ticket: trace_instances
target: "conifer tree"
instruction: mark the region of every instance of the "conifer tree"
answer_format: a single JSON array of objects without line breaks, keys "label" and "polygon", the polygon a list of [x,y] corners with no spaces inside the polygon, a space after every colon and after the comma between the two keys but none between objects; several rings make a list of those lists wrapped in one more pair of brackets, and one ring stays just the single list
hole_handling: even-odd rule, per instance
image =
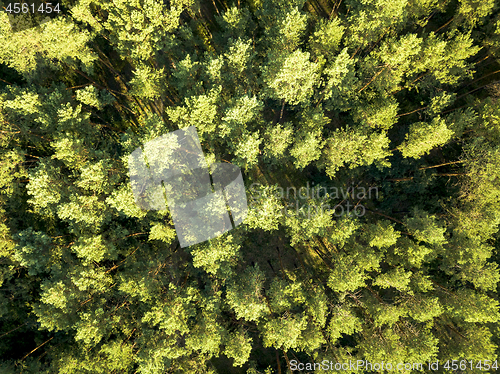
[{"label": "conifer tree", "polygon": [[[251,373],[289,372],[291,359],[306,362],[363,360],[374,363],[427,362],[454,360],[497,361],[499,339],[498,268],[500,189],[500,109],[498,75],[500,23],[497,4],[491,0],[420,0],[306,1],[80,0],[49,22],[24,30],[11,30],[7,9],[0,13],[0,185],[0,373],[224,373],[236,371]],[[207,163],[230,163],[241,168],[249,205],[244,223],[216,238],[182,249],[167,200],[164,210],[142,210],[135,202],[129,174],[129,154],[160,135],[195,125]]]}]

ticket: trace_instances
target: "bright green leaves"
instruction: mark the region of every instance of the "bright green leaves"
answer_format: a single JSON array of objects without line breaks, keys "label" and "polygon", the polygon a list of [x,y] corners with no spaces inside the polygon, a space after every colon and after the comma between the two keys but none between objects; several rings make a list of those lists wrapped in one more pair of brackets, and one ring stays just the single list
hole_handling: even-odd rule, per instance
[{"label": "bright green leaves", "polygon": [[497,322],[500,318],[498,301],[491,298],[484,294],[468,289],[464,289],[459,291],[454,295],[450,296],[447,300],[447,308],[450,314],[467,322],[481,323],[490,322]]},{"label": "bright green leaves", "polygon": [[351,107],[353,101],[356,99],[357,95],[354,91],[358,78],[356,77],[355,60],[350,58],[347,48],[344,48],[332,61],[327,63],[323,71],[326,77],[325,79],[324,88],[322,86],[322,94],[326,103],[325,107],[328,108],[332,107],[338,110],[345,110]]},{"label": "bright green leaves", "polygon": [[106,316],[104,316],[104,311],[102,308],[98,308],[92,313],[85,312],[80,314],[80,320],[76,324],[77,331],[75,335],[75,340],[80,341],[84,344],[89,347],[93,347],[97,345],[104,337],[105,332],[106,328]]},{"label": "bright green leaves", "polygon": [[380,327],[387,326],[391,327],[395,325],[402,318],[407,315],[407,311],[405,307],[397,304],[389,304],[381,301],[377,302],[374,298],[368,298],[367,308],[373,318],[375,327]]},{"label": "bright green leaves", "polygon": [[227,357],[234,359],[234,366],[241,366],[247,362],[249,358],[252,349],[252,345],[253,339],[247,336],[247,334],[242,331],[234,331],[236,332],[230,333],[225,346],[224,353]]},{"label": "bright green leaves", "polygon": [[258,163],[258,156],[260,153],[260,148],[261,140],[258,133],[250,133],[246,132],[248,133],[243,134],[239,140],[234,147],[235,149],[234,153],[236,157],[235,163],[240,166],[246,169],[250,168]]},{"label": "bright green leaves", "polygon": [[100,110],[102,110],[105,105],[111,104],[114,100],[113,96],[104,90],[99,91],[95,86],[87,86],[86,88],[80,89],[76,91],[76,96],[77,100],[84,104],[94,107]]},{"label": "bright green leaves", "polygon": [[[9,130],[10,134],[9,138],[13,139],[13,135],[20,131],[24,133],[33,126],[45,127],[50,121],[46,113],[43,112],[42,96],[31,90],[9,86],[7,92],[2,95],[0,103],[1,107],[1,116],[2,122],[5,121],[2,125],[2,129]],[[1,144],[5,141],[7,137],[5,133],[2,133]]]},{"label": "bright green leaves", "polygon": [[451,95],[446,92],[441,92],[434,96],[431,100],[431,101],[429,105],[429,112],[435,115],[439,114],[442,111],[453,103],[455,99],[455,95]]},{"label": "bright green leaves", "polygon": [[299,305],[305,303],[305,294],[303,290],[303,284],[299,282],[289,283],[276,277],[271,284],[268,293],[270,299],[269,304],[270,302],[271,310],[275,313],[282,313],[293,308],[295,308]]},{"label": "bright green leaves", "polygon": [[127,370],[133,363],[134,354],[133,353],[133,344],[129,343],[125,341],[114,341],[107,344],[102,345],[99,351],[100,356],[103,357],[102,362],[100,365],[102,369],[95,372],[102,373],[118,372]]},{"label": "bright green leaves", "polygon": [[230,40],[228,51],[224,54],[227,60],[227,64],[229,68],[234,74],[244,78],[244,74],[246,70],[250,68],[250,63],[252,58],[254,54],[252,50],[251,41],[247,40],[238,39],[236,40]]},{"label": "bright green leaves", "polygon": [[290,202],[285,210],[284,224],[292,245],[317,237],[321,237],[327,234],[332,223],[333,210],[328,210],[333,207],[327,205],[323,206],[321,199],[301,199]]},{"label": "bright green leaves", "polygon": [[82,259],[84,263],[100,262],[104,259],[115,259],[117,254],[116,253],[116,249],[111,243],[107,243],[103,238],[102,235],[91,237],[86,237],[80,238],[76,243],[72,245],[71,250],[76,253],[78,257]]},{"label": "bright green leaves", "polygon": [[174,228],[161,222],[153,222],[151,227],[149,236],[149,240],[159,240],[169,245],[176,239],[176,232]]},{"label": "bright green leaves", "polygon": [[410,267],[421,267],[425,261],[432,259],[433,250],[429,247],[424,245],[420,245],[416,243],[409,238],[405,236],[399,238],[397,244],[394,249],[394,253],[396,257],[393,264],[399,263],[403,263]]},{"label": "bright green leaves", "polygon": [[466,168],[468,179],[463,186],[465,201],[470,202],[474,201],[475,205],[474,211],[486,209],[484,208],[491,204],[495,204],[500,198],[500,189],[498,186],[497,179],[500,174],[500,163],[499,159],[500,153],[500,148],[495,144],[488,144],[487,138],[479,137],[473,143],[468,146],[466,150],[467,162]]},{"label": "bright green leaves", "polygon": [[141,321],[152,326],[157,326],[168,335],[174,334],[179,335],[189,333],[188,318],[195,316],[195,311],[190,302],[193,298],[188,294],[177,294],[171,291],[168,299],[161,303],[152,307],[150,311],[146,312]]},{"label": "bright green leaves", "polygon": [[409,231],[418,241],[427,243],[431,245],[438,246],[445,244],[448,240],[443,236],[446,231],[446,227],[443,227],[433,214],[431,215],[423,211],[415,210],[412,218],[406,219],[406,224]]},{"label": "bright green leaves", "polygon": [[364,286],[365,282],[368,277],[367,271],[371,271],[379,268],[380,255],[369,249],[360,247],[357,247],[358,250],[349,255],[341,254],[335,260],[333,269],[330,273],[328,280],[328,286],[335,291],[341,293],[348,291],[354,291]]},{"label": "bright green leaves", "polygon": [[422,52],[414,65],[414,70],[416,73],[428,70],[441,84],[455,84],[461,79],[471,75],[471,66],[466,62],[468,58],[478,53],[480,47],[474,46],[470,35],[455,32],[450,40],[443,40],[431,32],[424,41]]},{"label": "bright green leaves", "polygon": [[403,71],[405,71],[409,69],[414,56],[418,56],[421,50],[422,39],[418,38],[416,34],[408,34],[396,40],[390,40],[385,43],[375,52],[373,52],[373,56],[381,61],[386,65],[390,66],[391,69],[397,69]]},{"label": "bright green leaves", "polygon": [[224,35],[230,38],[236,39],[237,38],[242,37],[252,28],[251,23],[252,25],[251,15],[248,8],[243,8],[239,9],[233,6],[226,10],[218,21],[224,29]]},{"label": "bright green leaves", "polygon": [[314,133],[304,133],[298,135],[297,139],[294,146],[290,151],[290,154],[296,159],[295,163],[298,168],[302,169],[308,165],[313,161],[319,159],[321,153],[321,149],[323,145],[319,135],[315,135]]},{"label": "bright green leaves", "polygon": [[192,59],[191,55],[187,54],[183,59],[176,62],[174,66],[174,70],[172,73],[173,78],[172,83],[181,94],[182,95],[187,97],[189,93],[194,92],[198,92],[201,81],[200,83],[197,79],[196,80],[198,71],[200,67],[200,63]]},{"label": "bright green leaves", "polygon": [[41,52],[51,59],[56,59],[69,65],[76,65],[79,61],[83,66],[86,71],[92,71],[93,64],[97,58],[97,54],[93,51],[87,45],[91,39],[91,35],[87,30],[81,29],[73,22],[69,22],[63,18],[58,18],[44,24],[43,29],[43,37],[40,43],[44,46]]},{"label": "bright green leaves", "polygon": [[230,106],[226,111],[221,123],[220,136],[224,137],[228,136],[233,137],[238,137],[242,135],[247,126],[260,117],[260,113],[263,108],[262,102],[255,97],[244,96],[234,101],[234,105]]},{"label": "bright green leaves", "polygon": [[66,294],[67,294],[68,289],[67,285],[60,281],[53,283],[46,283],[41,286],[43,293],[41,299],[43,303],[51,305],[56,308],[61,309],[66,309],[68,301]]},{"label": "bright green leaves", "polygon": [[93,164],[88,163],[80,169],[80,175],[75,185],[85,190],[91,191],[99,194],[104,193],[110,193],[114,189],[114,185],[118,180],[116,173],[113,175],[110,169],[112,169],[112,164],[110,160],[105,160],[105,159]]},{"label": "bright green leaves", "polygon": [[350,1],[348,3],[353,9],[349,15],[349,27],[346,39],[352,48],[365,46],[381,37],[392,27],[396,27],[403,21],[406,16],[405,12],[406,0],[388,1],[390,0],[365,0],[360,2]]},{"label": "bright green leaves", "polygon": [[360,228],[360,224],[359,221],[345,215],[340,219],[332,222],[332,226],[329,233],[327,237],[329,242],[340,248],[342,248],[347,244],[351,237],[353,237]]},{"label": "bright green leaves", "polygon": [[201,141],[203,140],[205,135],[213,134],[215,131],[217,123],[219,119],[217,101],[218,96],[221,91],[220,87],[209,92],[208,95],[201,95],[185,99],[185,106],[173,107],[169,107],[166,111],[171,121],[179,128],[183,128],[191,126],[196,126]]},{"label": "bright green leaves", "polygon": [[[495,342],[495,338],[491,331],[491,329],[485,326],[479,326],[475,324],[470,324],[462,330],[461,335],[455,334],[453,335],[445,341],[445,345],[446,349],[443,353],[443,357],[457,359],[461,357],[469,357],[477,363],[483,355],[486,355],[496,357],[497,344]],[[483,371],[487,366],[482,365]],[[460,339],[455,338],[459,335]]]},{"label": "bright green leaves", "polygon": [[14,191],[14,184],[13,182],[23,176],[26,176],[26,170],[22,166],[25,159],[24,153],[20,150],[12,150],[5,153],[1,154],[0,159],[0,194],[6,194],[7,196],[11,195]]},{"label": "bright green leaves", "polygon": [[221,269],[228,273],[227,265],[235,265],[239,252],[240,246],[233,237],[232,235],[227,235],[196,245],[192,252],[193,260],[193,266],[202,268],[209,273],[216,274]]},{"label": "bright green leaves", "polygon": [[219,136],[227,138],[230,148],[235,156],[235,164],[247,169],[249,169],[257,164],[260,153],[260,147],[262,140],[258,132],[252,132],[248,129],[255,126],[255,122],[259,120],[263,106],[262,102],[255,97],[244,96],[233,101],[235,103],[227,108],[221,122]]},{"label": "bright green leaves", "polygon": [[163,69],[157,70],[149,66],[145,65],[138,65],[134,72],[134,77],[129,83],[131,87],[131,94],[147,99],[152,100],[157,98],[161,96],[162,88],[162,78],[164,75]]},{"label": "bright green leaves", "polygon": [[129,217],[141,218],[146,215],[146,211],[141,210],[136,204],[129,182],[128,184],[123,184],[114,190],[106,199],[106,203],[113,208],[122,215]]},{"label": "bright green leaves", "polygon": [[331,57],[337,52],[345,30],[345,26],[342,25],[339,18],[335,18],[330,21],[320,19],[316,25],[316,30],[309,39],[309,45],[314,56]]},{"label": "bright green leaves", "polygon": [[325,125],[329,123],[330,119],[326,117],[320,107],[319,109],[307,111],[302,115],[300,129],[296,133],[294,144],[290,152],[291,156],[295,158],[295,162],[294,163],[297,168],[302,169],[314,161],[318,160],[321,155],[321,150],[324,146],[324,142],[322,139],[322,131]]},{"label": "bright green leaves", "polygon": [[144,303],[149,303],[154,300],[158,292],[158,288],[151,280],[140,273],[136,274],[125,273],[119,276],[119,285],[118,287],[119,291],[128,296],[138,300]]},{"label": "bright green leaves", "polygon": [[292,7],[289,12],[285,12],[284,16],[278,18],[278,23],[272,26],[280,31],[277,37],[274,41],[276,47],[284,48],[285,50],[292,51],[298,46],[304,34],[307,24],[308,15],[302,12],[296,7]]},{"label": "bright green leaves", "polygon": [[435,117],[431,123],[419,122],[415,123],[410,126],[409,132],[406,136],[405,142],[399,147],[404,157],[409,157],[418,158],[428,153],[436,147],[444,145],[453,136],[454,132],[448,128],[444,120],[440,119],[439,117]]},{"label": "bright green leaves", "polygon": [[262,289],[265,278],[264,274],[257,265],[256,267],[248,267],[243,274],[243,276],[232,280],[228,286],[226,299],[231,308],[235,311],[237,319],[243,318],[247,321],[257,321],[262,317],[268,313],[269,309],[265,301]]},{"label": "bright green leaves", "polygon": [[65,163],[68,167],[73,168],[78,168],[84,165],[84,163],[88,160],[90,151],[85,147],[84,141],[85,140],[71,137],[61,137],[56,141],[52,143],[53,148],[54,146],[55,152],[53,158],[57,159]]},{"label": "bright green leaves", "polygon": [[154,56],[156,52],[163,48],[172,46],[171,34],[179,25],[180,15],[186,7],[190,6],[193,2],[184,0],[178,0],[172,1],[169,8],[162,2],[151,0],[145,0],[129,2],[129,1],[120,0],[112,4],[100,0],[97,5],[106,11],[107,17],[102,24],[106,30],[112,43],[121,55],[128,56],[133,60],[140,60],[144,61]]},{"label": "bright green leaves", "polygon": [[48,160],[42,160],[30,173],[30,181],[26,188],[29,195],[31,195],[31,199],[27,201],[32,204],[36,210],[43,214],[54,214],[57,207],[63,196],[67,194],[67,187],[65,182],[61,178],[61,173],[59,168],[55,166],[53,162]]},{"label": "bright green leaves", "polygon": [[282,212],[283,206],[278,197],[277,189],[275,187],[253,186],[250,187],[251,194],[249,204],[249,208],[247,216],[244,222],[251,228],[260,228],[269,231],[277,230],[280,218],[283,214]]},{"label": "bright green leaves", "polygon": [[367,225],[365,233],[368,242],[371,247],[377,247],[383,249],[394,245],[400,236],[400,233],[394,230],[394,225],[387,221],[380,221],[376,224]]},{"label": "bright green leaves", "polygon": [[296,50],[287,56],[271,55],[269,57],[270,62],[268,66],[263,67],[263,76],[267,86],[270,90],[270,97],[284,101],[292,105],[296,105],[307,101],[313,93],[313,88],[316,84],[318,76],[319,67],[317,64],[310,61],[310,53]]},{"label": "bright green leaves", "polygon": [[[96,53],[89,48],[88,44],[92,38],[89,32],[81,28],[68,19],[60,17],[44,23],[38,28],[32,28],[13,33],[10,28],[5,12],[0,23],[0,34],[5,43],[0,53],[0,62],[8,65],[33,80],[37,66],[46,69],[50,67],[60,67],[61,63],[76,67],[82,66],[87,72],[91,71],[97,57]],[[44,59],[38,59],[41,55]]]},{"label": "bright green leaves", "polygon": [[481,1],[475,0],[460,0],[459,5],[458,14],[465,18],[467,24],[471,28],[482,22],[486,16],[487,16],[494,10],[496,5],[494,0]]},{"label": "bright green leaves", "polygon": [[426,322],[430,321],[435,318],[440,316],[444,311],[442,306],[437,297],[420,295],[415,297],[410,297],[406,305],[408,310],[408,315],[413,319],[419,322]]},{"label": "bright green leaves", "polygon": [[97,269],[92,267],[88,268],[83,268],[78,269],[77,267],[71,279],[73,283],[80,291],[105,292],[108,288],[112,286],[113,280],[109,274],[105,272],[102,268]]},{"label": "bright green leaves", "polygon": [[374,280],[373,284],[382,288],[392,288],[396,289],[400,291],[405,291],[409,290],[410,278],[412,274],[411,272],[405,272],[402,268],[398,267],[380,275]]},{"label": "bright green leaves", "polygon": [[[12,239],[9,228],[4,224],[6,223],[0,222],[0,257],[9,258],[14,254],[15,243]],[[0,281],[0,286],[2,285],[4,280],[9,272],[5,270],[5,272],[1,274]],[[2,221],[4,218],[1,215]]]},{"label": "bright green leaves", "polygon": [[268,347],[272,346],[277,349],[281,349],[286,351],[292,348],[296,348],[299,344],[301,335],[307,326],[307,316],[291,315],[281,317],[272,319],[270,321],[266,322],[263,328],[263,341],[264,347]]},{"label": "bright green leaves", "polygon": [[354,121],[367,128],[367,129],[371,128],[376,129],[389,130],[397,121],[397,115],[398,105],[397,101],[393,99],[385,99],[377,102],[373,102],[367,105],[362,106],[358,108],[353,117]]},{"label": "bright green leaves", "polygon": [[[318,348],[324,343],[324,339],[321,333],[321,329],[325,328],[329,310],[328,303],[328,297],[323,288],[313,284],[312,282],[302,282],[290,274],[289,279],[285,280],[276,278],[272,281],[271,286],[267,292],[269,305],[274,317],[279,314],[285,318],[279,319],[271,319],[264,327],[269,335],[276,331],[269,331],[280,327],[281,324],[288,323],[283,320],[289,319],[288,312],[293,311],[303,310],[309,319],[305,327],[303,324],[304,317],[299,323],[299,330],[305,330],[301,332],[301,336],[297,338],[296,348],[312,351]],[[295,315],[293,319],[297,320],[298,315]],[[276,341],[272,345],[280,342]],[[297,325],[292,328],[296,329]]]},{"label": "bright green leaves", "polygon": [[398,90],[403,79],[412,75],[412,70],[416,59],[418,59],[422,43],[422,39],[413,34],[409,34],[398,38],[394,37],[388,38],[376,49],[371,52],[368,57],[364,58],[360,63],[359,71],[364,73],[363,85],[359,89],[358,93],[365,92],[366,96],[371,96],[369,91],[376,91],[380,94],[376,95],[379,102],[385,101],[390,94]]},{"label": "bright green leaves", "polygon": [[357,164],[361,162],[362,143],[355,132],[351,130],[345,130],[341,129],[333,133],[331,137],[327,139],[327,143],[325,149],[325,158],[324,165],[326,169],[326,173],[331,177],[334,177],[337,171],[346,164],[350,163]]},{"label": "bright green leaves", "polygon": [[390,92],[398,88],[398,83],[406,76],[410,75],[415,61],[419,56],[422,48],[423,40],[414,34],[409,34],[399,38],[390,38],[377,50],[370,54],[370,59],[366,59],[369,64],[372,57],[376,61],[379,66],[370,68],[374,69],[374,74],[382,74],[374,82],[379,89],[384,89]]},{"label": "bright green leaves", "polygon": [[449,3],[446,2],[442,3],[437,0],[415,0],[407,4],[408,14],[412,18],[416,19],[416,23],[423,28],[429,21],[429,16],[432,12],[437,11],[442,11],[444,7]]},{"label": "bright green leaves", "polygon": [[279,30],[279,36],[278,36],[280,45],[276,45],[276,47],[280,46],[290,51],[294,50],[299,44],[301,40],[305,30],[307,26],[307,21],[308,15],[301,12],[297,7],[293,7],[290,11],[285,13],[284,17],[280,17],[277,25],[272,25]]},{"label": "bright green leaves", "polygon": [[[391,363],[393,368],[399,363],[403,362],[414,363],[424,363],[435,359],[439,350],[438,345],[439,339],[432,334],[431,330],[419,326],[411,325],[405,328],[405,333],[401,334],[399,328],[395,326],[391,328],[374,328],[365,330],[363,342],[358,347],[363,357],[370,362],[379,362]],[[425,363],[422,367],[425,368]]]},{"label": "bright green leaves", "polygon": [[263,2],[263,10],[259,12],[261,24],[265,31],[265,37],[263,41],[268,50],[274,50],[289,53],[295,50],[298,46],[306,30],[308,15],[300,10],[305,1],[302,0],[290,2],[280,0],[273,2]]},{"label": "bright green leaves", "polygon": [[388,148],[390,140],[384,132],[380,133],[374,132],[367,136],[357,131],[350,129],[341,129],[333,132],[331,137],[326,140],[326,145],[320,165],[326,169],[327,175],[333,178],[339,169],[345,165],[347,165],[351,168],[363,165],[369,165],[378,160],[383,165],[388,165],[385,158],[391,154]]},{"label": "bright green leaves", "polygon": [[334,308],[331,315],[331,319],[328,328],[328,333],[332,344],[336,344],[337,341],[344,335],[351,335],[356,332],[361,331],[362,327],[363,320],[357,316],[354,309],[344,305],[345,306],[338,306]]},{"label": "bright green leaves", "polygon": [[209,298],[204,298],[202,306],[202,310],[198,315],[198,323],[191,329],[190,333],[186,338],[186,347],[195,351],[198,351],[202,354],[210,356],[214,355],[218,355],[222,344],[222,337],[226,332],[224,328],[219,324],[217,314],[221,312],[217,309],[217,301]]},{"label": "bright green leaves", "polygon": [[264,156],[271,162],[276,162],[286,157],[285,153],[288,148],[292,142],[293,128],[290,123],[283,124],[285,125],[278,124],[275,126],[267,128],[264,138]]},{"label": "bright green leaves", "polygon": [[102,224],[110,219],[110,215],[105,213],[106,208],[106,204],[99,200],[98,196],[79,196],[71,195],[69,201],[59,205],[58,209],[58,215],[60,219],[70,223],[74,231],[79,231],[80,229],[94,231],[100,230]]},{"label": "bright green leaves", "polygon": [[113,372],[124,372],[133,364],[134,360],[133,345],[124,338],[118,339],[104,343],[94,350],[93,354],[88,352],[83,353],[67,350],[58,357],[56,365],[60,371],[69,374],[76,374],[84,368],[96,374],[107,374]]},{"label": "bright green leaves", "polygon": [[312,282],[308,282],[307,286],[306,284],[307,289],[305,297],[306,298],[305,303],[307,313],[311,316],[312,320],[317,327],[321,328],[325,328],[327,320],[329,313],[329,298],[324,287],[317,285]]}]

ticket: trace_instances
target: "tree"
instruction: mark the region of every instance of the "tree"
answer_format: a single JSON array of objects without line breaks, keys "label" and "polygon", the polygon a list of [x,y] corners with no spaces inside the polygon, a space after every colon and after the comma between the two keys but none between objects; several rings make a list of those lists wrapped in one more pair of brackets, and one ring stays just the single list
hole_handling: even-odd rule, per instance
[{"label": "tree", "polygon": [[[5,42],[0,54],[0,371],[8,373],[223,373],[238,365],[246,373],[286,372],[291,360],[390,363],[459,360],[496,360],[498,353],[498,268],[500,108],[497,75],[499,27],[496,5],[493,1],[377,0],[322,2],[291,1],[81,0],[51,21],[25,30],[11,30],[7,10],[0,15],[0,35]],[[163,160],[169,155],[151,146],[154,139],[187,126],[196,126],[207,165],[227,163],[240,167],[247,192],[248,210],[244,223],[216,238],[182,249],[176,233],[180,230],[167,200],[163,210],[144,210],[135,201],[130,178],[131,153],[142,148]],[[148,156],[147,164],[153,171],[158,164]]]},{"label": "tree", "polygon": [[403,157],[412,157],[417,158],[431,151],[434,147],[443,145],[450,139],[454,132],[448,129],[445,122],[438,117],[433,119],[433,124],[419,123],[411,124],[409,132],[406,137],[406,140],[400,147]]}]

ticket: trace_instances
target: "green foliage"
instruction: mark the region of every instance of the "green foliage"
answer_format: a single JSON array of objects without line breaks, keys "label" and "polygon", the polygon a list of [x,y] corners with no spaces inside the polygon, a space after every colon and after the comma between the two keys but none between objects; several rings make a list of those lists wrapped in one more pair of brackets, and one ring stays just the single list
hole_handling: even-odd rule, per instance
[{"label": "green foliage", "polygon": [[[494,360],[498,357],[499,307],[498,303],[500,198],[500,90],[496,82],[500,40],[497,4],[491,0],[417,0],[307,1],[79,0],[50,22],[13,33],[6,11],[0,15],[0,253],[0,373],[219,373],[237,370],[251,374],[287,372],[287,360],[306,362],[361,360],[390,363],[459,360]],[[196,126],[207,163],[229,163],[240,167],[247,189],[248,211],[243,223],[225,235],[181,249],[170,210],[142,211],[135,202],[130,183],[129,154],[152,139],[186,126]],[[156,148],[158,158],[170,156]]]},{"label": "green foliage", "polygon": [[281,99],[285,102],[294,105],[306,102],[313,93],[313,88],[317,80],[318,65],[310,61],[310,54],[307,52],[303,52],[298,49],[285,57],[277,55],[272,55],[268,58],[271,62],[270,66],[263,69],[264,80],[270,89],[269,96],[276,99]]},{"label": "green foliage", "polygon": [[348,291],[354,291],[364,286],[365,282],[368,277],[367,271],[371,271],[377,269],[379,266],[380,257],[372,250],[364,249],[353,254],[347,255],[341,255],[336,258],[334,269],[330,273],[328,280],[328,286],[335,291],[341,293]]},{"label": "green foliage", "polygon": [[283,206],[278,197],[279,195],[276,186],[270,187],[258,185],[251,189],[248,213],[245,222],[250,228],[260,228],[269,231],[277,230],[280,218],[283,214]]},{"label": "green foliage", "polygon": [[252,338],[248,337],[246,333],[242,332],[234,332],[229,335],[224,351],[225,355],[229,357],[234,359],[234,366],[241,366],[247,362],[250,356],[252,348]]},{"label": "green foliage", "polygon": [[274,319],[272,319],[264,324],[263,331],[263,341],[264,347],[270,347],[272,346],[277,349],[287,350],[298,346],[300,337],[303,330],[305,330],[307,325],[305,316],[299,317],[301,316],[292,315]]},{"label": "green foliage", "polygon": [[161,93],[161,78],[164,74],[163,69],[159,71],[156,71],[149,67],[145,65],[143,66],[138,66],[134,72],[134,77],[129,83],[131,87],[131,94],[148,99],[154,99],[159,97]]},{"label": "green foliage", "polygon": [[400,235],[400,233],[394,230],[393,226],[390,222],[386,221],[380,221],[375,225],[368,225],[366,234],[368,243],[372,247],[377,247],[381,249],[394,245],[397,241]]},{"label": "green foliage", "polygon": [[338,170],[346,164],[351,168],[363,165],[369,165],[378,160],[383,165],[388,165],[385,158],[391,154],[388,149],[389,141],[386,134],[374,132],[369,135],[362,135],[357,131],[350,129],[341,129],[334,132],[331,137],[326,140],[327,145],[324,152],[324,156],[321,161],[320,166],[325,168],[327,175],[333,178]]},{"label": "green foliage", "polygon": [[332,313],[332,317],[329,324],[328,331],[332,344],[334,344],[344,335],[351,335],[358,331],[362,331],[362,319],[356,316],[354,310],[347,307],[347,306],[340,306],[336,307]]},{"label": "green foliage", "polygon": [[447,242],[444,236],[445,231],[446,233],[446,228],[440,226],[436,219],[436,217],[425,212],[416,209],[412,218],[408,218],[406,223],[408,228],[410,232],[418,241],[422,241],[427,243],[431,245],[441,245]]},{"label": "green foliage", "polygon": [[214,274],[224,265],[235,264],[237,258],[239,253],[240,245],[235,241],[231,235],[227,235],[229,236],[218,238],[208,243],[201,243],[192,251],[193,259],[193,265],[196,267],[202,267],[206,272]]},{"label": "green foliage", "polygon": [[262,290],[264,279],[264,274],[258,266],[251,268],[247,268],[240,279],[233,279],[228,286],[227,297],[227,301],[229,305],[235,312],[237,318],[243,318],[249,321],[256,321],[265,315],[268,310],[268,307],[265,302]]},{"label": "green foliage", "polygon": [[309,40],[309,45],[312,51],[315,56],[333,57],[338,50],[345,28],[341,23],[340,18],[335,18],[330,21],[325,21],[324,19],[320,19],[316,25],[316,31],[311,36]]},{"label": "green foliage", "polygon": [[453,131],[447,128],[445,121],[438,117],[433,119],[433,123],[430,124],[426,123],[416,123],[411,125],[405,141],[400,147],[403,157],[409,157],[418,158],[430,152],[435,147],[444,145],[453,136]]},{"label": "green foliage", "polygon": [[274,127],[269,127],[266,131],[264,143],[264,156],[270,160],[278,161],[285,157],[285,152],[292,142],[293,127],[289,124],[280,125],[279,124]]}]

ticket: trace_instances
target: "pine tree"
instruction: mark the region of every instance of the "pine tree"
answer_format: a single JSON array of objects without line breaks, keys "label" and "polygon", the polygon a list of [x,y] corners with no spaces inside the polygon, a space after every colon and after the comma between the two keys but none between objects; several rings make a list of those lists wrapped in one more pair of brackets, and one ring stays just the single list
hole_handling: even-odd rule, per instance
[{"label": "pine tree", "polygon": [[[285,372],[292,358],[307,362],[360,360],[386,363],[497,359],[498,351],[498,298],[499,158],[500,122],[496,65],[498,61],[498,10],[494,1],[375,0],[328,2],[285,1],[81,0],[47,23],[23,30],[11,30],[7,11],[0,14],[0,34],[4,42],[0,57],[0,371],[8,373],[213,373],[232,372],[231,365],[249,373]],[[245,222],[219,237],[181,249],[168,201],[164,210],[144,210],[136,203],[130,179],[131,152],[162,135],[195,125],[208,166],[226,162],[241,168],[249,203]]]}]

